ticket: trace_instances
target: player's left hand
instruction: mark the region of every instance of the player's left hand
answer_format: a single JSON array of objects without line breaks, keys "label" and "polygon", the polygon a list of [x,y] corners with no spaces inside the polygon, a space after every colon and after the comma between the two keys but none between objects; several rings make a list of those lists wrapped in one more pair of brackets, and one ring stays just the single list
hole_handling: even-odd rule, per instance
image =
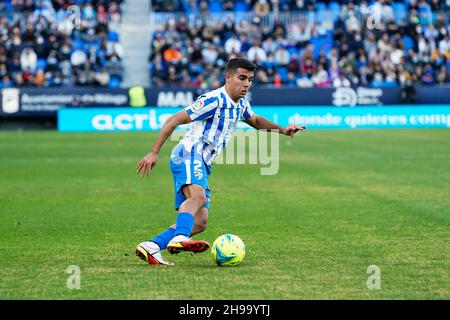
[{"label": "player's left hand", "polygon": [[283,133],[288,136],[291,136],[291,138],[299,131],[304,131],[306,128],[306,126],[299,126],[294,124],[290,124],[284,129]]},{"label": "player's left hand", "polygon": [[141,174],[142,177],[147,176],[149,176],[151,171],[156,164],[158,159],[158,155],[153,153],[154,152],[150,152],[140,161],[136,168],[137,172],[137,174]]}]

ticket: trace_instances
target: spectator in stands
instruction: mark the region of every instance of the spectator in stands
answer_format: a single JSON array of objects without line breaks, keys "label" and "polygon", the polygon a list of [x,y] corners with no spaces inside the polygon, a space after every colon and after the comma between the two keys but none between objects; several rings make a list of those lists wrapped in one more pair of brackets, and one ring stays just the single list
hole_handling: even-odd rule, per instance
[{"label": "spectator in stands", "polygon": [[[432,83],[448,81],[449,55],[449,43],[448,32],[450,28],[447,14],[435,10],[448,10],[449,6],[445,1],[431,0],[390,1],[380,0],[373,2],[370,8],[367,1],[319,1],[299,0],[273,1],[247,0],[234,3],[230,1],[222,1],[223,9],[231,12],[235,10],[260,13],[252,19],[242,19],[237,24],[228,14],[223,23],[212,24],[212,19],[205,26],[201,20],[189,26],[186,19],[180,14],[185,36],[181,36],[182,47],[181,52],[191,64],[177,67],[178,79],[182,79],[181,75],[185,69],[195,82],[209,85],[212,81],[208,77],[204,81],[195,79],[212,65],[212,71],[216,72],[223,68],[222,62],[237,54],[249,57],[254,61],[266,57],[260,64],[261,71],[255,74],[260,84],[292,85],[294,78],[301,87],[328,85],[332,83],[340,86],[353,85],[390,86],[405,82]],[[214,45],[219,62],[215,63],[199,53],[198,45],[206,42]],[[302,16],[298,21],[294,17],[290,20],[275,19],[274,13],[288,10],[296,11],[292,17]],[[368,14],[380,13],[381,24],[367,24]],[[155,33],[154,42],[159,40],[161,35]],[[171,37],[167,30],[162,38]],[[201,1],[195,0],[195,6],[199,6]],[[295,72],[298,61],[301,67]],[[154,62],[156,56],[152,53]]]},{"label": "spectator in stands", "polygon": [[312,76],[312,80],[315,86],[318,87],[327,87],[331,84],[329,80],[328,74],[323,65],[321,64],[319,64],[317,68],[317,72]]},{"label": "spectator in stands", "polygon": [[6,64],[0,64],[0,78],[3,78],[4,76],[8,76],[8,72]]},{"label": "spectator in stands", "polygon": [[100,23],[106,24],[107,23],[108,15],[103,4],[99,4],[97,8],[97,21]]},{"label": "spectator in stands", "polygon": [[297,86],[301,88],[310,88],[314,86],[314,84],[312,80],[306,76],[302,76],[297,79]]},{"label": "spectator in stands", "polygon": [[248,51],[247,54],[247,58],[251,61],[259,65],[267,59],[267,55],[265,50],[261,47],[261,45],[260,41],[256,40],[252,46]]},{"label": "spectator in stands", "polygon": [[399,65],[401,62],[401,58],[402,58],[404,54],[404,50],[402,48],[401,44],[397,44],[393,46],[393,48],[390,53],[389,58],[391,62],[395,65]]},{"label": "spectator in stands", "polygon": [[341,73],[338,77],[333,80],[333,85],[335,88],[346,87],[350,87],[351,85],[350,81]]},{"label": "spectator in stands", "polygon": [[110,80],[110,74],[103,68],[102,68],[94,74],[94,84],[101,86],[107,86]]},{"label": "spectator in stands", "polygon": [[281,76],[278,72],[276,72],[273,78],[273,86],[276,87],[281,87],[282,85],[282,81],[283,83]]},{"label": "spectator in stands", "polygon": [[274,41],[273,37],[270,36],[266,38],[262,44],[262,47],[268,55],[269,54],[274,53],[278,47],[279,44]]},{"label": "spectator in stands", "polygon": [[8,71],[15,80],[17,76],[21,77],[22,72],[22,68],[20,59],[20,55],[17,53],[13,55],[11,63],[8,65],[9,69]]},{"label": "spectator in stands", "polygon": [[108,10],[108,15],[111,22],[116,24],[120,23],[121,19],[121,17],[120,8],[117,2],[113,1],[111,1]]},{"label": "spectator in stands", "polygon": [[236,53],[236,54],[241,52],[241,43],[238,39],[236,35],[236,34],[233,33],[230,37],[230,38],[226,40],[224,47],[225,47],[225,52],[228,54]]},{"label": "spectator in stands", "polygon": [[281,46],[275,51],[274,56],[277,66],[285,66],[289,63],[290,59],[290,55],[288,51],[282,46]]},{"label": "spectator in stands", "polygon": [[86,53],[82,50],[80,49],[76,49],[71,55],[70,59],[72,66],[77,67],[84,65],[88,62]]},{"label": "spectator in stands", "polygon": [[256,80],[256,84],[262,85],[266,85],[270,83],[270,80],[265,70],[263,69],[258,69],[256,72],[256,77],[255,75]]},{"label": "spectator in stands", "polygon": [[25,72],[35,73],[37,62],[37,56],[32,47],[25,47],[22,52],[20,56],[21,69]]},{"label": "spectator in stands", "polygon": [[222,7],[224,11],[233,11],[234,9],[234,2],[230,0],[226,0],[222,1]]},{"label": "spectator in stands", "polygon": [[426,64],[423,70],[421,79],[424,84],[432,84],[434,81],[434,71],[431,65],[430,63]]},{"label": "spectator in stands", "polygon": [[218,53],[217,49],[214,45],[209,43],[210,42],[205,42],[203,45],[203,49],[201,50],[202,58],[205,64],[208,65],[214,65],[218,57]]},{"label": "spectator in stands", "polygon": [[[81,84],[85,85],[94,84],[94,71],[100,70],[109,60],[113,60],[112,64],[120,63],[123,53],[117,39],[103,45],[104,39],[108,38],[108,32],[114,38],[114,31],[109,30],[108,24],[120,21],[120,6],[121,0],[107,2],[98,0],[87,1],[59,0],[14,0],[10,5],[12,10],[0,11],[0,65],[2,57],[1,50],[6,50],[6,57],[8,68],[8,74],[6,80],[16,86],[27,85],[45,86]],[[70,21],[66,9],[73,4],[79,5],[81,9],[81,23],[78,27]],[[0,6],[0,10],[7,7]]]},{"label": "spectator in stands", "polygon": [[254,5],[255,14],[260,17],[263,17],[269,14],[270,10],[270,6],[268,0],[257,0],[255,4]]},{"label": "spectator in stands", "polygon": [[192,80],[188,71],[189,70],[184,69],[182,72],[182,75],[180,85],[181,88],[191,88],[192,86]]},{"label": "spectator in stands", "polygon": [[13,85],[13,83],[8,75],[4,75],[1,79],[3,80],[0,83],[0,87],[1,89],[6,88],[11,88]]},{"label": "spectator in stands", "polygon": [[450,75],[449,71],[443,64],[440,68],[436,77],[436,80],[438,84],[443,84],[450,81]]},{"label": "spectator in stands", "polygon": [[[439,40],[439,53],[444,56],[447,60],[448,61],[450,61],[450,37],[449,33],[446,33],[444,37],[440,42]],[[450,33],[450,30],[449,31]]]},{"label": "spectator in stands", "polygon": [[[308,24],[304,22],[302,22],[299,24],[292,23],[290,26],[290,30],[289,35],[291,35],[293,41],[295,41],[298,50],[299,49],[304,48],[309,42],[311,40],[312,32],[312,28],[311,24]],[[289,37],[288,35],[288,39],[289,41]]]},{"label": "spectator in stands", "polygon": [[34,77],[33,81],[34,85],[39,86],[44,86],[46,82],[46,78],[44,72],[45,71],[41,68],[39,68],[34,76]]},{"label": "spectator in stands", "polygon": [[297,75],[301,70],[300,66],[300,62],[297,54],[292,54],[291,58],[287,65],[286,66],[287,71],[292,73],[295,75]]}]

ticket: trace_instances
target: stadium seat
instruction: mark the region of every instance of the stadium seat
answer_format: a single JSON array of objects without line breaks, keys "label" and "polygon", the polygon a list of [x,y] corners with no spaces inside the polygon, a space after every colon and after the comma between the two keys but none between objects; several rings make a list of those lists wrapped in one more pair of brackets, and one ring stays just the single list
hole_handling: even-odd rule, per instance
[{"label": "stadium seat", "polygon": [[324,51],[328,53],[332,48],[333,46],[333,40],[327,36],[323,37],[317,38],[312,38],[310,43],[313,45],[313,49],[314,57],[317,59],[319,55],[321,50],[326,50]]},{"label": "stadium seat", "polygon": [[41,69],[45,70],[47,65],[47,60],[45,59],[38,59],[37,62],[36,67],[37,69]]},{"label": "stadium seat", "polygon": [[78,38],[79,39],[74,39],[72,42],[72,50],[74,51],[80,49],[84,49],[84,44],[83,40],[82,40]]},{"label": "stadium seat", "polygon": [[222,8],[221,3],[220,1],[214,0],[215,1],[210,1],[209,7],[209,11],[212,12],[219,13],[217,12],[222,12]]},{"label": "stadium seat", "polygon": [[290,55],[291,57],[293,54],[297,54],[297,48],[294,46],[287,46],[286,48],[288,52]]},{"label": "stadium seat", "polygon": [[405,5],[406,4],[394,2],[392,5],[392,8],[394,13],[395,21],[398,23],[405,19],[407,15],[407,9]]},{"label": "stadium seat", "polygon": [[276,62],[274,61],[269,61],[267,60],[263,62],[262,63],[263,68],[267,70],[270,69],[275,69],[276,65]]},{"label": "stadium seat", "polygon": [[117,32],[113,31],[110,30],[108,33],[108,40],[112,42],[119,42],[119,34]]},{"label": "stadium seat", "polygon": [[288,78],[287,74],[288,76],[288,71],[286,67],[281,67],[277,68],[277,70],[280,75],[282,81],[285,82],[286,82]]},{"label": "stadium seat", "polygon": [[369,85],[369,87],[374,88],[381,88],[383,85],[384,84],[380,81],[372,81]]},{"label": "stadium seat", "polygon": [[405,46],[405,51],[408,51],[414,47],[414,43],[413,39],[409,36],[408,35],[404,35],[403,37],[403,41]]},{"label": "stadium seat", "polygon": [[340,11],[340,4],[337,2],[333,1],[329,3],[328,8],[332,11]]},{"label": "stadium seat", "polygon": [[237,12],[247,12],[248,10],[247,4],[244,2],[239,1],[235,3],[234,10]]},{"label": "stadium seat", "polygon": [[395,87],[397,86],[397,82],[395,81],[383,81],[382,86],[382,87],[386,88],[390,88]]},{"label": "stadium seat", "polygon": [[6,0],[5,5],[5,10],[7,14],[7,16],[11,15],[11,14],[13,11],[11,3],[11,0]]},{"label": "stadium seat", "polygon": [[318,21],[323,21],[321,22],[327,21],[327,20],[332,18],[331,13],[331,11],[326,9],[318,9],[316,13],[316,17]]},{"label": "stadium seat", "polygon": [[113,75],[110,79],[108,86],[110,88],[119,88],[120,86],[120,78],[114,76]]},{"label": "stadium seat", "polygon": [[331,17],[335,22],[338,18],[340,13],[340,4],[336,2],[330,2],[329,7]]},{"label": "stadium seat", "polygon": [[327,8],[325,3],[321,2],[317,3],[316,3],[315,7],[317,12],[318,11],[323,11],[327,9],[325,8]]}]

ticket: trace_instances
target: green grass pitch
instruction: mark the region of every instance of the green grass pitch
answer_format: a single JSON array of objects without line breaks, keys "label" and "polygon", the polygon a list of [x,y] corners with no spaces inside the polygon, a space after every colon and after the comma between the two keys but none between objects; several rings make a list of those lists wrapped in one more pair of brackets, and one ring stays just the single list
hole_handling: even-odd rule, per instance
[{"label": "green grass pitch", "polygon": [[[151,178],[141,178],[135,174],[136,164],[152,146],[156,133],[64,134],[53,132],[0,132],[0,299],[450,299],[450,130],[442,129],[404,130],[307,131],[294,138],[280,137],[280,169],[277,175],[261,177],[259,165],[216,165],[209,180],[212,196],[208,229],[199,237],[212,243],[222,233],[235,233],[246,243],[247,257],[237,268],[221,268],[214,265],[209,252],[193,255],[185,252],[173,257],[164,251],[164,256],[176,264],[174,268],[148,266],[133,254],[136,244],[158,233],[174,222],[172,179],[168,163],[173,141],[164,146]],[[71,265],[78,265],[81,271],[80,290],[68,290],[66,269]],[[369,265],[379,266],[381,289],[369,290],[367,285]]]}]

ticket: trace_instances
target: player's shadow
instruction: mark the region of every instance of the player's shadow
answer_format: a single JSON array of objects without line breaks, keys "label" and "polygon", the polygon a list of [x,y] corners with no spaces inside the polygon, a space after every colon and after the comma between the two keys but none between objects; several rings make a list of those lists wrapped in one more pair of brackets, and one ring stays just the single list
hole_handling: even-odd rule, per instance
[{"label": "player's shadow", "polygon": [[197,270],[203,269],[204,270],[229,270],[233,270],[250,267],[251,268],[254,266],[252,262],[247,259],[243,261],[243,263],[239,265],[234,267],[226,266],[219,266],[214,263],[211,259],[208,251],[205,257],[205,253],[181,253],[173,255],[167,254],[164,255],[166,259],[174,263],[175,265],[174,267],[162,266],[152,266],[147,263],[143,261],[133,253],[129,252],[125,253],[122,257],[127,260],[127,266],[132,267],[163,270],[166,269],[178,269],[179,267],[184,268],[194,268]]}]

